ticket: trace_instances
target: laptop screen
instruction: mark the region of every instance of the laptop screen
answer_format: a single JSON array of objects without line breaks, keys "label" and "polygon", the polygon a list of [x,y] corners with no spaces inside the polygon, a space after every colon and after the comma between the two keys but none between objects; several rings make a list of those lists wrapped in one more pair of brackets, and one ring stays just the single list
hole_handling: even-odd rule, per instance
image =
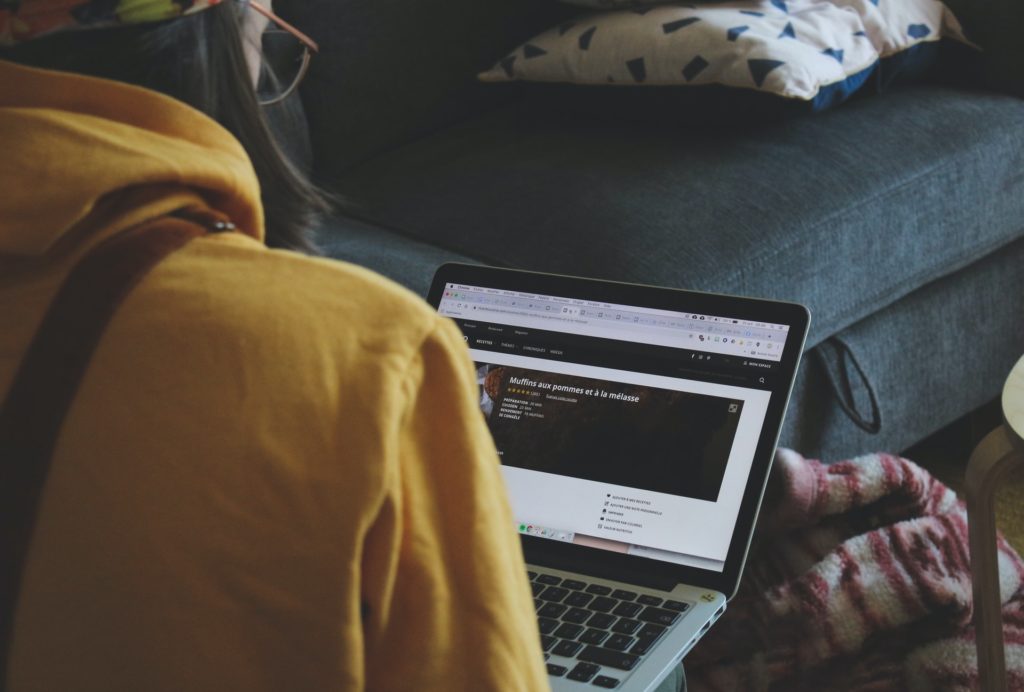
[{"label": "laptop screen", "polygon": [[518,530],[523,534],[719,572],[723,571],[758,443],[790,330],[786,324],[757,322],[725,314],[698,314],[448,282],[438,302],[438,310],[461,327],[475,362],[481,409],[498,449]]}]

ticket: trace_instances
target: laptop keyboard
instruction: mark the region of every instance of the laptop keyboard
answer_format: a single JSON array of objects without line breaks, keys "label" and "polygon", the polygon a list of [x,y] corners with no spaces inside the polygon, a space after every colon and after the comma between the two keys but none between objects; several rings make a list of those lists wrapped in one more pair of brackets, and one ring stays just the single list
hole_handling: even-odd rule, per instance
[{"label": "laptop keyboard", "polygon": [[548,675],[590,683],[598,688],[613,689],[619,685],[623,676],[637,666],[642,658],[689,609],[689,604],[631,591],[530,571],[529,575],[541,634],[541,644],[547,661],[551,654],[576,660],[573,667],[547,662]]}]

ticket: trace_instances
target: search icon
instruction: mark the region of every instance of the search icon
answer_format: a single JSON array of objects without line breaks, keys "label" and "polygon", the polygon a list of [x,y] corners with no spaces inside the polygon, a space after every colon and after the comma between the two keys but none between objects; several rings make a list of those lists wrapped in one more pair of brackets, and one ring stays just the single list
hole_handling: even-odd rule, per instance
[{"label": "search icon", "polygon": [[764,377],[760,377],[759,379],[759,383],[763,384],[765,383],[765,379]]}]

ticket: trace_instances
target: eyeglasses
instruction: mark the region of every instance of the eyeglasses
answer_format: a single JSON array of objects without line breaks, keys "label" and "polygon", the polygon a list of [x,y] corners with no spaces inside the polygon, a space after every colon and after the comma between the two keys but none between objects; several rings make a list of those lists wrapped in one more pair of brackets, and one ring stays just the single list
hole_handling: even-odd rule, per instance
[{"label": "eyeglasses", "polygon": [[290,96],[297,88],[307,73],[312,55],[319,51],[318,44],[308,36],[255,0],[249,0],[245,4],[269,20],[270,24],[261,35],[262,66],[256,90],[259,103],[264,106],[280,103]]}]

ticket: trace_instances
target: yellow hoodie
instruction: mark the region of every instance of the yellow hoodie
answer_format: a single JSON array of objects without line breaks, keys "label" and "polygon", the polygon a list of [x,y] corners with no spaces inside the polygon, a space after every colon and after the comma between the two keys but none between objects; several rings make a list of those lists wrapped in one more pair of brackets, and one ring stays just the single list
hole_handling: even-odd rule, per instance
[{"label": "yellow hoodie", "polygon": [[194,202],[225,211],[245,233],[200,238],[159,265],[127,299],[104,334],[60,435],[28,561],[15,623],[9,690],[527,690],[547,688],[531,599],[493,446],[476,405],[472,366],[456,327],[402,288],[355,266],[266,249],[263,243],[257,182],[242,148],[226,131],[198,112],[159,94],[112,82],[0,64],[0,399],[61,280],[87,248],[125,227]]}]

